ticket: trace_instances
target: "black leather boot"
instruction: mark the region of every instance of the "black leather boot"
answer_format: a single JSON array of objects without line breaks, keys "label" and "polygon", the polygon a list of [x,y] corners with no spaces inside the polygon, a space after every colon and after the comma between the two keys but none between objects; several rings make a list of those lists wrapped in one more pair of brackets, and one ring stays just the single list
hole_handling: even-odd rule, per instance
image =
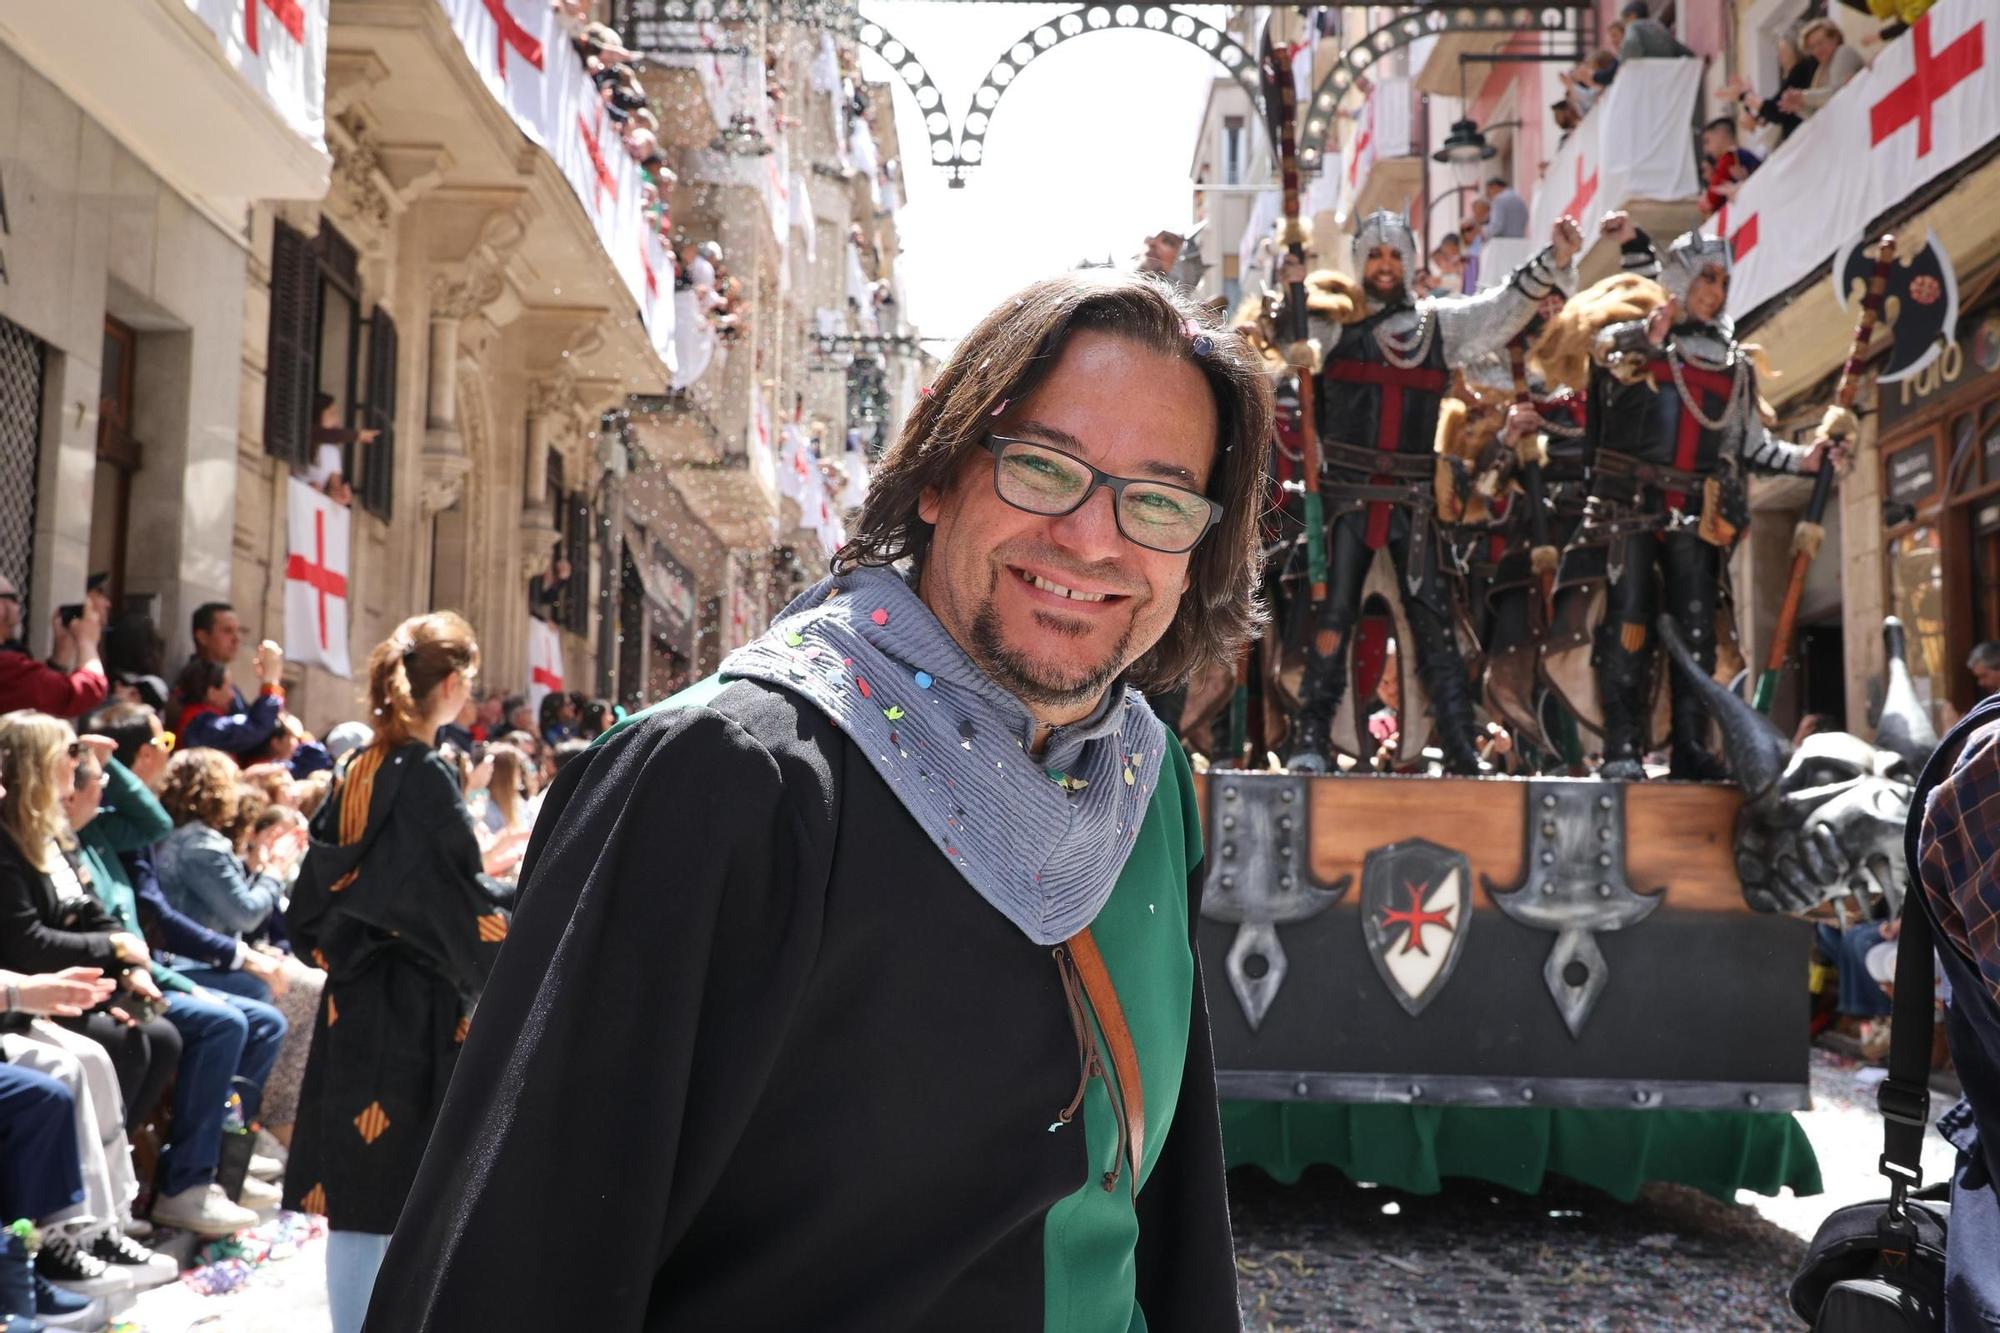
[{"label": "black leather boot", "polygon": [[1300,690],[1303,704],[1293,723],[1286,761],[1288,770],[1304,773],[1328,773],[1333,767],[1333,751],[1330,739],[1331,722],[1338,709],[1346,678],[1344,653],[1336,651],[1331,657],[1309,652]]},{"label": "black leather boot", "polygon": [[1491,773],[1491,767],[1479,757],[1476,741],[1479,734],[1471,689],[1462,657],[1448,627],[1435,617],[1410,608],[1408,614],[1420,674],[1430,699],[1436,741],[1443,754],[1445,771],[1453,775],[1478,776]]},{"label": "black leather boot", "polygon": [[1604,730],[1603,763],[1597,775],[1607,780],[1638,781],[1646,779],[1640,744],[1643,705],[1641,697],[1645,676],[1645,657],[1625,650],[1618,640],[1619,625],[1608,623],[1600,629],[1597,675]]},{"label": "black leather boot", "polygon": [[[1710,749],[1710,717],[1701,699],[1678,678],[1671,682],[1671,727],[1670,776],[1677,780],[1715,782],[1727,781],[1731,777],[1726,763]],[[1710,641],[1693,647],[1697,663],[1706,671],[1713,671],[1714,648]]]}]

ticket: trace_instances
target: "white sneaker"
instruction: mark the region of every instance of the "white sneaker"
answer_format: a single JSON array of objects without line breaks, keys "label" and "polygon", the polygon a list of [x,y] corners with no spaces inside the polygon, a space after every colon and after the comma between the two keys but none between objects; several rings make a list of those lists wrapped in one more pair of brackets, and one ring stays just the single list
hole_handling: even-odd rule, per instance
[{"label": "white sneaker", "polygon": [[275,1211],[281,1206],[282,1193],[278,1188],[255,1177],[246,1175],[239,1193],[237,1201],[242,1207],[260,1212]]},{"label": "white sneaker", "polygon": [[285,1169],[285,1162],[280,1159],[260,1154],[253,1154],[248,1164],[247,1176],[266,1182],[275,1182],[282,1179]]},{"label": "white sneaker", "polygon": [[225,1237],[258,1224],[259,1219],[255,1213],[230,1201],[219,1186],[212,1182],[193,1186],[176,1194],[160,1196],[153,1205],[151,1215],[155,1224],[180,1228],[210,1239]]}]

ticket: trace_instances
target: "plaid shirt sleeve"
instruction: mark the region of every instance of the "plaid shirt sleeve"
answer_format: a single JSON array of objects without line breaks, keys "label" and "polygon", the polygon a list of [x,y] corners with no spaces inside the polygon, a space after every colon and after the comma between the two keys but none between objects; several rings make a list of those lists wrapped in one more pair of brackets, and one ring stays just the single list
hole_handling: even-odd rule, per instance
[{"label": "plaid shirt sleeve", "polygon": [[1929,794],[1918,846],[1920,879],[1944,937],[1970,955],[1996,1001],[2000,1001],[2000,722],[1982,727],[1970,736],[1950,774]]}]

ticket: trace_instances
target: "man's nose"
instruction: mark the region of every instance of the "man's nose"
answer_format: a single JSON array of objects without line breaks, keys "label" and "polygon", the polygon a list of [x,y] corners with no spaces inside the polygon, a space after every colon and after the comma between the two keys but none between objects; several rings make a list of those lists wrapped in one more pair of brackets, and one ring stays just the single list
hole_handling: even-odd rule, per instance
[{"label": "man's nose", "polygon": [[1122,553],[1126,541],[1117,526],[1115,507],[1116,498],[1109,488],[1100,485],[1076,511],[1050,520],[1051,536],[1061,545],[1087,559],[1113,558]]}]

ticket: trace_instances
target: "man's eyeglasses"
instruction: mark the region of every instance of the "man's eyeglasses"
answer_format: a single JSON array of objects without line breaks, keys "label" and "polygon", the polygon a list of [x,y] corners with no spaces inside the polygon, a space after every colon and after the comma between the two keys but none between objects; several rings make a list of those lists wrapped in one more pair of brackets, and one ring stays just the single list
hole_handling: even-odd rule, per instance
[{"label": "man's eyeglasses", "polygon": [[1101,487],[1112,491],[1117,529],[1134,544],[1174,555],[1192,549],[1221,518],[1222,504],[1191,489],[1159,481],[1112,476],[1070,454],[1043,444],[994,434],[987,437],[984,447],[995,456],[995,491],[1003,501],[1026,512],[1053,517],[1074,513]]}]

